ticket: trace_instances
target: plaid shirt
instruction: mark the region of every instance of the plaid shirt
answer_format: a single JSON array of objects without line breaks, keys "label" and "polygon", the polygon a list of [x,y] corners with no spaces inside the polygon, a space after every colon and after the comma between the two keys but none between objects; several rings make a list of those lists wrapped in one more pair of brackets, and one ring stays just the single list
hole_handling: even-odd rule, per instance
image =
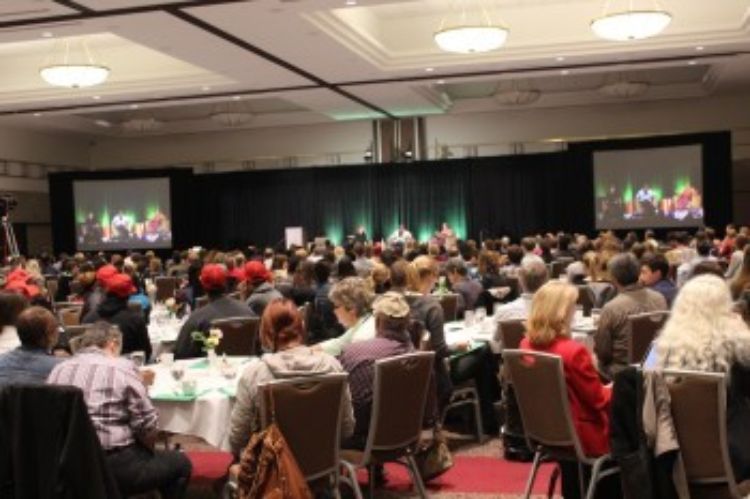
[{"label": "plaid shirt", "polygon": [[57,365],[52,371],[47,381],[51,384],[75,386],[82,389],[91,418],[103,448],[107,450],[128,446],[135,442],[135,436],[144,434],[157,428],[158,415],[150,399],[136,367],[127,359],[111,357],[98,348],[86,348],[70,359]]}]

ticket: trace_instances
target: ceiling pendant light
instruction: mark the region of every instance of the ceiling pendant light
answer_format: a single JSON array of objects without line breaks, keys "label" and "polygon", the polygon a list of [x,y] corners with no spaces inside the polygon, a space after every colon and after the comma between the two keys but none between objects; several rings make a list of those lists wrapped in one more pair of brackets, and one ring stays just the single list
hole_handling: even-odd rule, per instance
[{"label": "ceiling pendant light", "polygon": [[[109,75],[110,69],[104,65],[96,63],[84,39],[74,40],[66,39],[60,42],[65,45],[59,52],[53,51],[51,61],[39,70],[40,75],[44,81],[53,86],[69,88],[83,88],[95,86],[104,83]],[[80,47],[75,51],[77,43]]]},{"label": "ceiling pendant light", "polygon": [[461,0],[460,15],[457,10],[453,17],[449,14],[443,17],[439,28],[434,34],[434,39],[439,48],[447,52],[464,54],[481,53],[495,50],[504,45],[510,31],[504,26],[493,22],[487,10],[484,5],[476,6],[479,11],[471,14],[467,13],[467,0]]},{"label": "ceiling pendant light", "polygon": [[626,10],[617,11],[610,9],[611,0],[606,1],[603,15],[591,22],[591,29],[598,36],[604,39],[614,41],[628,41],[644,39],[659,35],[670,23],[672,18],[671,14],[660,7],[657,0],[652,0],[650,8],[635,7],[633,0],[629,0]]}]

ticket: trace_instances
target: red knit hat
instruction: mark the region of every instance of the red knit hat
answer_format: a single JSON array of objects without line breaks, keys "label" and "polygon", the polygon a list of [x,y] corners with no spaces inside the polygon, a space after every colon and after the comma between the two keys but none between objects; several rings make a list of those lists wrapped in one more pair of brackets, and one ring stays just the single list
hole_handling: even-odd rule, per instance
[{"label": "red knit hat", "polygon": [[244,267],[246,279],[251,283],[254,283],[264,281],[270,281],[271,277],[270,273],[262,262],[253,260],[254,261],[247,262]]},{"label": "red knit hat", "polygon": [[99,284],[106,287],[106,281],[110,278],[118,273],[117,269],[114,265],[108,264],[99,268],[96,272],[96,279]]},{"label": "red knit hat", "polygon": [[217,290],[225,288],[227,279],[228,272],[224,266],[219,264],[207,264],[201,269],[200,280],[202,287],[206,290]]},{"label": "red knit hat", "polygon": [[105,288],[108,294],[112,294],[122,298],[126,298],[136,293],[137,290],[134,285],[131,277],[126,274],[119,274],[119,273],[112,276],[105,281]]}]

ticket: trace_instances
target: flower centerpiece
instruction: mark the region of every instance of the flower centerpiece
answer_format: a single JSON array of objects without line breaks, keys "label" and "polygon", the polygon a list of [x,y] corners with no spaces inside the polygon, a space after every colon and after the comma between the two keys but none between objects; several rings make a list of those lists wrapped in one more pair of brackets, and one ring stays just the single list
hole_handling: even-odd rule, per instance
[{"label": "flower centerpiece", "polygon": [[179,308],[179,307],[175,299],[176,298],[169,298],[165,300],[164,304],[168,312],[169,316],[170,319],[175,317]]},{"label": "flower centerpiece", "polygon": [[207,353],[210,365],[216,365],[217,361],[217,356],[215,350],[220,343],[223,336],[221,329],[217,328],[211,328],[207,334],[201,331],[194,331],[191,335],[193,341],[202,343],[202,350]]}]

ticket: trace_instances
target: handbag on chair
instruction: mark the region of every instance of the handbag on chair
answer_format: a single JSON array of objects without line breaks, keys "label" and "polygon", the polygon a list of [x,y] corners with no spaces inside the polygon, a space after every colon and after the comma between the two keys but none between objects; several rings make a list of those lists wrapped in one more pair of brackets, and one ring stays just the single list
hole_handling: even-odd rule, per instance
[{"label": "handbag on chair", "polygon": [[303,475],[288,445],[275,421],[275,415],[272,390],[269,390],[271,424],[265,429],[254,434],[243,451],[240,460],[240,469],[238,479],[237,495],[238,499],[312,499],[313,496]]}]

